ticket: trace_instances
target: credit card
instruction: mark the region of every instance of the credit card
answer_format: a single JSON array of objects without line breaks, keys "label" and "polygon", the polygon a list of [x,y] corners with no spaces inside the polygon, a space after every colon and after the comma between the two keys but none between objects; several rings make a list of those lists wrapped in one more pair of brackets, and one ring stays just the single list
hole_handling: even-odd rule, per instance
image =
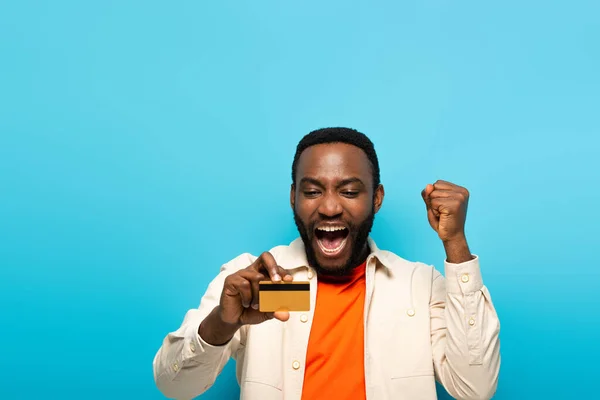
[{"label": "credit card", "polygon": [[310,284],[308,281],[288,282],[281,282],[261,281],[259,284],[259,311],[263,312],[286,311],[310,311]]}]

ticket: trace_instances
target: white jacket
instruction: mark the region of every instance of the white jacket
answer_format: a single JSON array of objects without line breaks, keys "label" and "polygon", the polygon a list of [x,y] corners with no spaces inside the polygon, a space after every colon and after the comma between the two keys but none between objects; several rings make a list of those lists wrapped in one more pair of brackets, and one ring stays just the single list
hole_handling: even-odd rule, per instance
[{"label": "white jacket", "polygon": [[[452,396],[459,399],[490,399],[496,390],[500,363],[499,340],[499,321],[487,289],[482,282],[478,258],[459,264],[445,263],[445,278],[431,266],[405,260],[390,252],[377,249],[373,240],[369,238],[371,253],[367,260],[364,317],[366,399],[370,400],[399,399],[415,400],[436,399],[435,379],[439,381]],[[288,246],[278,246],[270,251],[279,265],[291,272],[295,280],[311,280],[311,311],[305,313],[293,312],[287,323],[272,319],[263,324],[241,327],[230,342],[222,346],[208,345],[197,333],[201,321],[218,305],[225,278],[236,271],[247,267],[258,258],[249,254],[243,254],[223,266],[220,273],[210,284],[198,308],[188,311],[180,328],[167,335],[155,357],[153,365],[156,385],[168,398],[189,399],[201,394],[210,388],[231,356],[237,361],[237,377],[241,390],[241,399],[258,400],[288,400],[301,398],[306,355],[316,296],[317,276],[307,263],[303,242],[298,238]]]}]

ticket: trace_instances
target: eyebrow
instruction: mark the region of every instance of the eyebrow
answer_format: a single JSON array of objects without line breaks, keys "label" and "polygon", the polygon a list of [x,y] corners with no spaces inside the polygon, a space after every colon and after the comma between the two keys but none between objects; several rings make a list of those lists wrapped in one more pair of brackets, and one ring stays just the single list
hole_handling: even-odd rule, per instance
[{"label": "eyebrow", "polygon": [[[348,178],[344,179],[337,184],[337,188],[339,188],[353,183],[357,183],[363,185],[364,187],[364,183],[360,179],[356,177],[351,177],[353,178]],[[308,177],[303,177],[300,181],[300,185],[305,184],[311,184],[324,188],[324,185],[318,180],[314,178]]]}]

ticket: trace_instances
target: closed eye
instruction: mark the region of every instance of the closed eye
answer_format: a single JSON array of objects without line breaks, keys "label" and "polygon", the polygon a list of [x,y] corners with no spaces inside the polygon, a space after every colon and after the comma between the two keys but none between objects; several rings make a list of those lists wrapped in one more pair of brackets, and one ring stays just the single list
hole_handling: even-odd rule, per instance
[{"label": "closed eye", "polygon": [[306,190],[308,191],[304,191],[304,195],[308,197],[314,197],[318,195],[319,193],[318,191],[312,190]]},{"label": "closed eye", "polygon": [[343,191],[342,194],[343,196],[352,198],[353,197],[357,197],[359,193],[358,191]]}]

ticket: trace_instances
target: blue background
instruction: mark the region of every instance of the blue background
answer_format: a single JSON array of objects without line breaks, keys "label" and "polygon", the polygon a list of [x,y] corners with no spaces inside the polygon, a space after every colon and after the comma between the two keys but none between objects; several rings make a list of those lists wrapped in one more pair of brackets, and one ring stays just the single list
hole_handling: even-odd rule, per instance
[{"label": "blue background", "polygon": [[[472,251],[481,257],[484,278],[501,318],[502,367],[497,399],[572,399],[598,396],[594,381],[600,349],[597,325],[600,321],[598,246],[600,63],[600,7],[597,1],[421,1],[417,2],[277,1],[230,2],[86,1],[26,1],[0,2],[0,268],[0,398],[161,399],[153,381],[151,362],[164,336],[178,327],[187,309],[196,307],[207,285],[223,263],[246,251],[257,253],[296,238],[288,197],[291,161],[299,138],[314,128],[342,125],[356,128],[370,135],[378,152],[387,196],[372,233],[379,245],[410,259],[442,266],[445,253],[428,224],[419,191],[428,183],[444,178],[471,189],[467,231]],[[206,399],[236,398],[238,391],[231,362]]]}]

